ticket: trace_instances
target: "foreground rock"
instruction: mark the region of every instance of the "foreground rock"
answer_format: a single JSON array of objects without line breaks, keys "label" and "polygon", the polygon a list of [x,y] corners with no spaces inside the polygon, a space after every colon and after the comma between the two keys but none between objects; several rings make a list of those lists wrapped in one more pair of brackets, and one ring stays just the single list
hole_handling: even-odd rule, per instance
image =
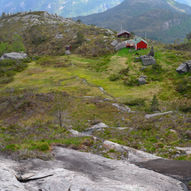
[{"label": "foreground rock", "polygon": [[191,60],[189,61],[188,61],[184,63],[183,63],[175,70],[179,73],[182,74],[183,73],[187,73],[191,71]]},{"label": "foreground rock", "polygon": [[[84,153],[59,147],[56,147],[53,152],[55,156],[55,159],[51,161],[43,161],[39,159],[28,160],[17,163],[9,160],[1,159],[0,161],[1,167],[0,172],[0,190],[5,191],[41,191],[39,190],[48,191],[97,191],[138,191],[136,190],[145,191],[183,191],[182,183],[174,179],[149,170],[140,168],[135,165],[128,162],[108,159],[88,153]],[[32,178],[45,176],[52,174],[54,175],[43,179],[28,182],[24,184],[17,181],[13,173],[19,174],[21,172],[22,174],[31,173],[36,175]]]},{"label": "foreground rock", "polygon": [[21,60],[27,58],[27,54],[25,53],[20,52],[22,53],[15,52],[12,52],[10,53],[6,53],[1,56],[0,60],[8,59]]},{"label": "foreground rock", "polygon": [[[191,162],[189,161],[177,161],[161,159],[157,159],[155,160],[139,163],[135,163],[138,165],[143,168],[146,168],[150,170],[153,170],[162,174],[167,175],[180,180],[182,181],[189,186],[189,182],[191,179]],[[186,186],[184,189],[187,190]],[[184,184],[181,185],[184,187]]]}]

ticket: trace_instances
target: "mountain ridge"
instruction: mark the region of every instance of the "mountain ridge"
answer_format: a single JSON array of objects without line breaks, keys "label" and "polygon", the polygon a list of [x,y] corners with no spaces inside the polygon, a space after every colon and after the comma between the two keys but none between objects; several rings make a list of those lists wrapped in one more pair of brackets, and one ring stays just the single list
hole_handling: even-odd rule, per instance
[{"label": "mountain ridge", "polygon": [[86,24],[93,24],[102,27],[109,28],[114,30],[119,31],[122,25],[124,29],[128,30],[132,32],[132,31],[141,36],[145,36],[145,33],[147,33],[148,37],[154,40],[158,40],[167,43],[172,42],[178,38],[182,40],[185,38],[186,34],[191,31],[191,7],[174,2],[176,1],[162,0],[158,1],[154,0],[144,1],[146,0],[137,0],[132,2],[129,0],[125,0],[124,2],[117,6],[102,13],[99,13],[83,17],[76,18],[79,19]]}]

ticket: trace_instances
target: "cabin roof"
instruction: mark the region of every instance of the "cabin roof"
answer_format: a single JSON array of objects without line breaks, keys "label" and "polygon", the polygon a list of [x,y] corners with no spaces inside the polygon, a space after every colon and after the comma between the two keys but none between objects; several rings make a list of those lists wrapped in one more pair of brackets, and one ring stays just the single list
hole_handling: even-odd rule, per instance
[{"label": "cabin roof", "polygon": [[135,38],[127,41],[127,43],[132,44],[137,44],[142,41],[146,43],[147,45],[147,42],[143,39],[139,37],[135,37]]},{"label": "cabin roof", "polygon": [[132,34],[128,31],[124,30],[120,32],[116,35],[119,36],[125,34],[130,34],[128,35]]}]

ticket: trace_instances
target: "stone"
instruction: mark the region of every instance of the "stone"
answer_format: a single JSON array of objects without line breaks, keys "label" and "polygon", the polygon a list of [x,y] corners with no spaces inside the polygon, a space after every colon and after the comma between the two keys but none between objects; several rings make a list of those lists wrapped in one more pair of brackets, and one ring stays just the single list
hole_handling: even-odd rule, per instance
[{"label": "stone", "polygon": [[99,122],[101,123],[98,123],[92,126],[90,129],[95,130],[96,128],[96,130],[105,128],[109,128],[108,127],[105,123]]},{"label": "stone", "polygon": [[115,107],[120,111],[127,112],[131,112],[131,110],[128,106],[124,105],[119,105],[118,103],[114,103],[111,105]]},{"label": "stone", "polygon": [[128,106],[119,104],[117,103],[113,103],[112,105],[118,109],[120,111],[127,112],[131,112],[131,110]]},{"label": "stone", "polygon": [[191,155],[191,147],[176,147],[177,150],[184,151],[187,155]]},{"label": "stone", "polygon": [[75,130],[71,129],[68,131],[75,137],[82,137],[91,136],[88,134],[79,132]]},{"label": "stone", "polygon": [[145,85],[147,83],[146,78],[145,76],[141,76],[138,80],[139,85]]},{"label": "stone", "polygon": [[124,42],[118,43],[115,47],[116,52],[117,51],[126,47],[126,43],[127,44],[125,40]]},{"label": "stone", "polygon": [[181,64],[176,70],[179,74],[186,73],[187,73],[191,71],[191,60],[189,61],[188,61],[184,63]]},{"label": "stone", "polygon": [[[30,159],[12,163],[12,160],[7,161],[1,157],[0,164],[1,165],[0,172],[0,191],[37,191],[41,190],[52,191],[92,191],[134,191],[138,190],[143,191],[184,191],[183,187],[181,182],[170,177],[154,172],[154,171],[141,168],[127,161],[113,160],[89,153],[81,152],[60,147],[53,147],[53,153],[56,158],[50,161],[45,161],[38,159]],[[14,175],[18,173],[21,169],[24,175],[26,173],[31,173],[35,174],[35,177],[40,177],[52,174],[54,175],[40,180],[32,181],[23,184],[17,181]]]},{"label": "stone", "polygon": [[151,47],[151,49],[148,55],[149,56],[150,56],[154,57],[155,53],[154,52],[154,47]]},{"label": "stone", "polygon": [[22,52],[18,53],[20,52],[12,52],[10,53],[6,53],[1,56],[0,60],[8,59],[21,60],[27,58],[27,54]]},{"label": "stone", "polygon": [[147,66],[156,64],[156,62],[155,58],[154,58],[151,56],[143,55],[145,56],[141,56],[140,58],[142,62],[143,66]]},{"label": "stone", "polygon": [[56,34],[55,37],[57,39],[63,39],[64,35],[63,37],[63,34]]},{"label": "stone", "polygon": [[110,44],[115,47],[118,43],[118,42],[119,41],[115,40]]},{"label": "stone", "polygon": [[71,51],[70,50],[66,50],[65,53],[66,55],[70,55],[71,53]]},{"label": "stone", "polygon": [[173,111],[169,111],[169,112],[160,113],[150,114],[145,115],[145,118],[148,119],[155,117],[162,116],[170,114],[173,114]]}]

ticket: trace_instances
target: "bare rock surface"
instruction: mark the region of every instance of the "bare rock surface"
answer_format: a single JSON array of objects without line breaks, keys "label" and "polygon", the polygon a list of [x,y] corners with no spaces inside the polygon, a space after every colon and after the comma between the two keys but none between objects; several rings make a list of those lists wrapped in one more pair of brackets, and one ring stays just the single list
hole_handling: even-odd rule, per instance
[{"label": "bare rock surface", "polygon": [[25,53],[19,52],[21,53],[17,52],[12,52],[10,53],[6,53],[1,56],[0,60],[9,59],[19,60],[27,58],[27,54]]},{"label": "bare rock surface", "polygon": [[[0,162],[1,166],[0,173],[0,191],[38,191],[40,190],[45,191],[85,191],[137,191],[182,191],[184,190],[181,182],[170,177],[165,176],[150,170],[137,167],[137,166],[126,161],[113,160],[104,158],[93,154],[80,152],[60,147],[54,147],[53,154],[55,155],[55,159],[51,161],[43,161],[39,159],[33,159],[17,162],[1,158]],[[23,184],[17,181],[14,174],[22,172],[23,175],[29,173],[35,174],[34,178],[53,174],[53,176],[38,180],[28,182]]]},{"label": "bare rock surface", "polygon": [[159,113],[149,114],[145,115],[145,118],[148,119],[155,117],[162,116],[170,114],[173,114],[173,111],[168,111],[170,112]]},{"label": "bare rock surface", "polygon": [[179,74],[186,73],[190,71],[191,71],[191,60],[190,60],[186,62],[181,64],[176,70]]},{"label": "bare rock surface", "polygon": [[107,141],[107,140],[103,142],[103,146],[107,149],[113,149],[119,152],[125,152],[129,155],[128,156],[127,160],[131,162],[143,162],[153,160],[161,158],[159,157],[154,155],[138,150],[137,150],[133,148],[118,144],[111,141]]}]

